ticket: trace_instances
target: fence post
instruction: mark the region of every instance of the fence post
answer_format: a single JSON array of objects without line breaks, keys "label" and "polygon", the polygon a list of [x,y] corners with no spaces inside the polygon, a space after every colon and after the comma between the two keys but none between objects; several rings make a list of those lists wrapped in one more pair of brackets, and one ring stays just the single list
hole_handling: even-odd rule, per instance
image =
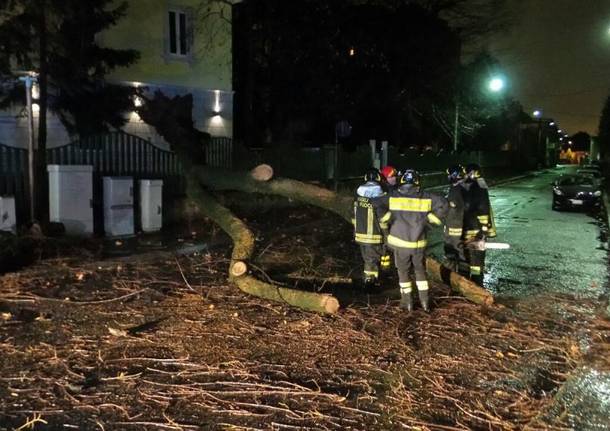
[{"label": "fence post", "polygon": [[375,168],[380,169],[381,161],[380,161],[376,146],[376,141],[375,139],[371,139],[370,141],[369,139],[369,144],[371,152],[371,166]]},{"label": "fence post", "polygon": [[382,141],[381,146],[381,166],[387,166],[388,164],[388,141]]}]

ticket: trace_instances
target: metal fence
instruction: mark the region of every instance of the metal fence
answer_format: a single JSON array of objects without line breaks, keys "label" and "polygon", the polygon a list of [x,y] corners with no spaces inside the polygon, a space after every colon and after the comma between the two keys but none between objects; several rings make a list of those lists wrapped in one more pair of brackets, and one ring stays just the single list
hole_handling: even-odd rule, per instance
[{"label": "metal fence", "polygon": [[233,142],[231,138],[213,137],[205,148],[206,163],[210,166],[231,169],[233,166]]},{"label": "metal fence", "polygon": [[[160,149],[145,139],[122,132],[112,132],[105,134],[87,137],[60,147],[48,149],[46,153],[47,164],[74,165],[93,165],[93,177],[94,201],[101,209],[102,199],[102,176],[131,176],[135,179],[164,179],[164,206],[169,207],[175,199],[184,193],[185,184],[180,163],[173,152]],[[0,195],[15,195],[17,217],[20,223],[29,218],[27,204],[28,193],[27,150],[0,145]]]},{"label": "metal fence", "polygon": [[92,165],[94,171],[103,175],[111,175],[116,176],[127,175],[134,176],[143,175],[168,176],[181,175],[182,169],[174,153],[160,149],[149,142],[139,137],[122,132],[114,132],[106,134],[88,137],[66,145],[47,150],[47,163],[65,165]]}]

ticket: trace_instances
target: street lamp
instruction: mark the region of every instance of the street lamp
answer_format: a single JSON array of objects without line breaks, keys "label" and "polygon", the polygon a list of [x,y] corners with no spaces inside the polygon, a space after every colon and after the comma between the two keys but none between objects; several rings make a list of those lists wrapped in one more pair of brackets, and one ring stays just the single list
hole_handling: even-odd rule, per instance
[{"label": "street lamp", "polygon": [[34,188],[35,177],[34,166],[34,133],[33,112],[32,93],[33,87],[38,93],[37,86],[37,82],[38,74],[35,72],[25,72],[23,76],[18,77],[25,85],[26,100],[28,116],[28,170],[29,192],[29,202],[30,220],[34,220],[34,211],[35,207]]},{"label": "street lamp", "polygon": [[532,114],[534,117],[539,118],[542,114],[543,113],[539,110],[534,110]]},{"label": "street lamp", "polygon": [[[459,95],[457,95],[455,103],[455,110],[453,142],[453,149],[456,153],[458,148],[459,142],[459,110],[460,108]],[[499,93],[503,91],[506,85],[505,79],[500,76],[495,76],[488,80],[487,85],[488,90],[493,93]]]},{"label": "street lamp", "polygon": [[505,86],[505,82],[503,78],[499,77],[494,77],[489,81],[488,86],[489,90],[495,93],[497,93],[503,90]]}]

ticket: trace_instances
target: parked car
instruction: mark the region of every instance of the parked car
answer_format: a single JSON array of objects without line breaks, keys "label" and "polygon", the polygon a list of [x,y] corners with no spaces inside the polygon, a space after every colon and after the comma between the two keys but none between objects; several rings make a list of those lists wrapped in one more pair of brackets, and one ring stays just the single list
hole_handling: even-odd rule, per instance
[{"label": "parked car", "polygon": [[582,166],[581,169],[594,170],[598,171],[601,175],[601,167],[598,165],[600,164],[586,164]]},{"label": "parked car", "polygon": [[571,208],[575,208],[592,209],[600,206],[602,193],[600,184],[594,177],[587,175],[566,175],[558,178],[553,184],[553,190],[552,209],[557,210]]},{"label": "parked car", "polygon": [[599,170],[594,168],[593,169],[587,168],[582,168],[577,170],[577,174],[581,176],[586,176],[591,177],[600,185],[604,183],[604,178]]}]

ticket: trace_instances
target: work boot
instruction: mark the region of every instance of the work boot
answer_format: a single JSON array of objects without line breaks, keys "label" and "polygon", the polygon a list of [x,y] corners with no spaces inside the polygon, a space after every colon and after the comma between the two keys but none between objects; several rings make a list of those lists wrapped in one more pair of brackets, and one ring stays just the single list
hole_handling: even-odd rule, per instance
[{"label": "work boot", "polygon": [[429,299],[428,290],[418,290],[419,299],[423,310],[426,312],[429,312]]},{"label": "work boot", "polygon": [[400,307],[404,309],[409,312],[411,312],[413,308],[412,303],[412,296],[411,292],[401,292],[401,296]]}]

